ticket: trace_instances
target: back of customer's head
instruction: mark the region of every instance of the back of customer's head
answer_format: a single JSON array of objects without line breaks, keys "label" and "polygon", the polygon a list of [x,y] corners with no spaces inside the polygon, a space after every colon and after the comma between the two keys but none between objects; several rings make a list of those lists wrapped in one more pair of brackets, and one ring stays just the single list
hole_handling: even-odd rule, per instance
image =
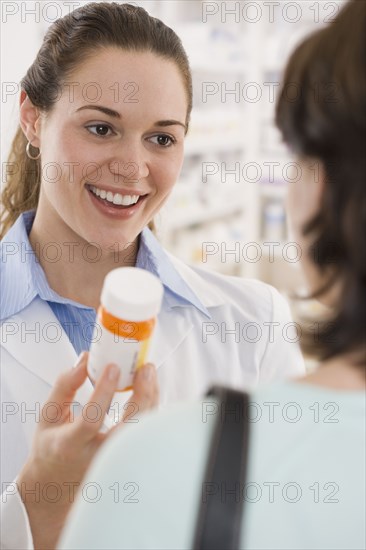
[{"label": "back of customer's head", "polygon": [[337,295],[336,306],[330,321],[323,323],[317,336],[305,339],[305,350],[314,352],[321,360],[359,350],[363,358],[360,362],[364,364],[365,336],[366,274],[365,255],[366,215],[366,154],[366,2],[362,0],[351,0],[342,10],[332,24],[307,38],[293,53],[286,68],[283,85],[277,106],[276,121],[286,142],[299,158],[317,159],[323,167],[325,183],[319,211],[303,228],[303,234],[311,238],[312,245],[310,251],[311,260],[321,273],[328,273],[331,265],[331,276],[327,278],[326,286],[314,294],[321,297],[334,284],[340,284],[341,292]]}]

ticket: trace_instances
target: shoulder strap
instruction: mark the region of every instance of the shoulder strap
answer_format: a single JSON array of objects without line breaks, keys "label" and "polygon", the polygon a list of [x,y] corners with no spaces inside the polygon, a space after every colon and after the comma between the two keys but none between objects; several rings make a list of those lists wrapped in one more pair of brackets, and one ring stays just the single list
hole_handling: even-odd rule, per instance
[{"label": "shoulder strap", "polygon": [[227,388],[214,386],[206,395],[219,398],[219,409],[204,479],[202,485],[200,506],[193,545],[193,550],[234,550],[238,548],[240,535],[243,509],[243,489],[246,475],[249,429],[247,405],[249,401],[248,394]]}]

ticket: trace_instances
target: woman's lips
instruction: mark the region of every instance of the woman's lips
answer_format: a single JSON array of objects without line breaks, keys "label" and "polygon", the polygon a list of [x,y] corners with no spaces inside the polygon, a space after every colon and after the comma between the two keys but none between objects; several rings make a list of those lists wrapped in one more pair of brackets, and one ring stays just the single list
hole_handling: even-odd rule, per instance
[{"label": "woman's lips", "polygon": [[130,205],[116,205],[108,201],[97,196],[91,190],[89,186],[86,186],[89,195],[93,204],[98,210],[101,213],[111,218],[112,217],[118,219],[126,219],[131,217],[138,211],[148,195],[140,195],[137,203]]}]

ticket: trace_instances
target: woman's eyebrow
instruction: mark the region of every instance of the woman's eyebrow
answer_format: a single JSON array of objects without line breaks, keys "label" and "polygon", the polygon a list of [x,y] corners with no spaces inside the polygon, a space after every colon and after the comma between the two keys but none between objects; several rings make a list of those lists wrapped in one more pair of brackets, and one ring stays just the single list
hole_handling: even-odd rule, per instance
[{"label": "woman's eyebrow", "polygon": [[[96,110],[101,112],[109,116],[120,119],[121,117],[120,113],[112,109],[103,106],[97,105],[84,105],[76,110],[76,112],[87,109]],[[166,127],[176,125],[181,125],[186,131],[186,125],[179,121],[170,119],[168,120],[162,120],[158,121],[154,124],[155,126]]]},{"label": "woman's eyebrow", "polygon": [[116,118],[121,118],[121,115],[116,111],[109,108],[97,105],[84,105],[76,110],[76,112],[87,109],[90,109],[97,110],[109,116]]},{"label": "woman's eyebrow", "polygon": [[179,125],[186,129],[186,125],[183,123],[179,121],[173,120],[162,120],[155,123],[156,126],[164,127],[176,125]]}]

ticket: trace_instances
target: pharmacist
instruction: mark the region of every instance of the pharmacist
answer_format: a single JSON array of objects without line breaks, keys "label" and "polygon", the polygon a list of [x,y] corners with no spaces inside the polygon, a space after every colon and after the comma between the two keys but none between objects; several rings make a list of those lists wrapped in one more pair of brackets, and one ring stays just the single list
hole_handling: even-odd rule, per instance
[{"label": "pharmacist", "polygon": [[[20,124],[9,159],[19,168],[10,172],[3,196],[4,202],[1,279],[2,288],[1,387],[4,410],[1,434],[2,488],[8,487],[8,497],[2,499],[3,526],[2,545],[7,548],[52,547],[56,533],[50,515],[62,510],[55,524],[60,525],[71,503],[68,494],[46,509],[32,506],[28,489],[53,484],[64,489],[61,478],[47,477],[47,469],[38,470],[31,444],[33,437],[44,437],[43,454],[57,452],[49,461],[64,461],[59,468],[73,484],[80,481],[101,440],[97,424],[79,416],[74,423],[65,422],[71,415],[67,407],[58,415],[57,403],[71,402],[78,387],[77,401],[84,407],[91,398],[104,412],[109,408],[116,382],[111,365],[94,390],[86,376],[84,357],[74,373],[70,370],[80,352],[88,350],[103,280],[113,268],[133,265],[149,271],[159,278],[165,290],[150,357],[157,370],[161,405],[200,396],[214,382],[241,388],[303,373],[304,366],[286,302],[275,289],[256,281],[231,278],[188,267],[163,249],[148,225],[162,207],[178,177],[183,161],[183,146],[192,103],[191,80],[187,57],[176,34],[137,6],[103,3],[88,4],[57,21],[50,29],[35,60],[22,81]],[[156,405],[154,373],[135,388],[134,400],[141,408]],[[51,396],[56,409],[44,416],[40,411],[61,374],[62,392]],[[138,101],[126,101],[122,93],[126,82],[137,83]],[[92,82],[102,95],[92,103],[85,91]],[[13,480],[26,478],[21,499]],[[42,431],[52,418],[56,424],[50,430]],[[68,81],[79,83],[70,92]],[[65,421],[64,429],[55,429]]]}]

